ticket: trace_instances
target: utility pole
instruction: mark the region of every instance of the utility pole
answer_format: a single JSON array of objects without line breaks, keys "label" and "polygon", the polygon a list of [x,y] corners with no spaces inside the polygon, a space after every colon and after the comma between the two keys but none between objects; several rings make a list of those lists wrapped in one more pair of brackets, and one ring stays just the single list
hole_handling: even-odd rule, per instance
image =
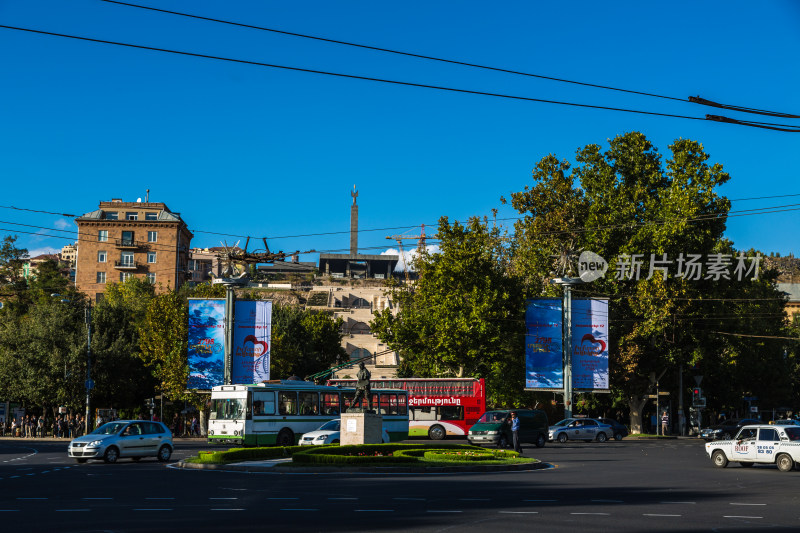
[{"label": "utility pole", "polygon": [[572,308],[571,287],[585,282],[580,278],[563,277],[551,279],[551,283],[562,285],[564,289],[562,309],[562,341],[563,375],[564,415],[565,418],[571,418],[573,414],[572,409],[573,392],[572,375],[572,336],[571,332],[572,328]]},{"label": "utility pole", "polygon": [[91,390],[94,386],[94,383],[91,378],[91,304],[87,302],[87,306],[85,309],[85,318],[87,329],[87,370],[85,386],[86,393],[85,420],[85,434],[88,434],[91,426],[90,420],[91,416],[90,405],[90,394]]}]

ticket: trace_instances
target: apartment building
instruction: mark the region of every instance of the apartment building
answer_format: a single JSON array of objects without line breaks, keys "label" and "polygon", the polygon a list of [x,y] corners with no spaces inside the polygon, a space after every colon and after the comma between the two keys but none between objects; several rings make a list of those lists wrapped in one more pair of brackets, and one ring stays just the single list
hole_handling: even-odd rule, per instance
[{"label": "apartment building", "polygon": [[98,209],[75,219],[79,236],[76,263],[76,287],[94,300],[101,299],[107,283],[124,281],[132,276],[144,278],[156,285],[158,291],[178,288],[186,281],[189,251],[192,235],[179,213],[170,211],[164,203],[144,201],[125,202],[120,199],[100,202]]}]

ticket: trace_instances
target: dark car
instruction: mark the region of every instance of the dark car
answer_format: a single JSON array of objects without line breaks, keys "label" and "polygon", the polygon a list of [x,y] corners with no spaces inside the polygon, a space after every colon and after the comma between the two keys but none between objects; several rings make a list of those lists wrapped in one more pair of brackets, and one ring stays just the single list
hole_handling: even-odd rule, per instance
[{"label": "dark car", "polygon": [[748,425],[761,424],[760,420],[750,419],[730,419],[700,430],[699,437],[706,440],[730,440],[736,435],[743,426]]},{"label": "dark car", "polygon": [[609,425],[613,428],[613,438],[618,441],[621,440],[629,434],[628,428],[623,424],[613,419],[607,418],[599,418],[598,421]]},{"label": "dark car", "polygon": [[492,445],[502,448],[507,448],[512,443],[510,412],[515,411],[520,419],[519,443],[533,443],[537,447],[543,447],[547,440],[548,422],[545,412],[540,410],[516,409],[517,410],[495,410],[485,412],[477,422],[470,428],[467,438],[471,445]]}]

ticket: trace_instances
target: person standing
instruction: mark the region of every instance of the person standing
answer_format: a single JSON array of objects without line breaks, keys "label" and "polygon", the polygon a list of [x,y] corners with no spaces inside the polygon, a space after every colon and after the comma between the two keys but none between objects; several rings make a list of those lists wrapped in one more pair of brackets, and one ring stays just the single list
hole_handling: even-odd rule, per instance
[{"label": "person standing", "polygon": [[516,412],[511,412],[511,428],[513,445],[514,451],[518,452],[521,456],[522,451],[519,439],[520,421],[518,417]]},{"label": "person standing", "polygon": [[662,435],[667,435],[669,428],[669,416],[666,411],[663,411],[661,418],[661,423]]}]

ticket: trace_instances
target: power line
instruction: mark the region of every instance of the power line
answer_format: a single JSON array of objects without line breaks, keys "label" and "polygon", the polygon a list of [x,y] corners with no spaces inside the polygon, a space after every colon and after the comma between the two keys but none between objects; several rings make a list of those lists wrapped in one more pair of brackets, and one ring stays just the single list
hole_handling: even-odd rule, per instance
[{"label": "power line", "polygon": [[566,79],[497,67],[409,52],[333,39],[242,23],[181,12],[168,10],[113,0],[102,0],[104,2],[157,12],[251,29],[358,48],[451,64],[492,71],[505,73],[595,88],[676,101],[695,103],[701,105],[720,108],[749,113],[759,114],[784,118],[800,118],[800,115],[796,115],[770,111],[747,107],[723,104],[711,101],[697,96],[686,99],[677,97],[658,94]]},{"label": "power line", "polygon": [[281,65],[248,60],[224,57],[128,43],[72,35],[0,24],[0,28],[51,36],[146,50],[229,62],[271,68],[351,79],[452,92],[532,102],[583,108],[622,112],[672,118],[680,118],[688,120],[712,120],[707,117],[699,117],[598,105],[577,103],[511,95],[410,82],[326,71]]}]

